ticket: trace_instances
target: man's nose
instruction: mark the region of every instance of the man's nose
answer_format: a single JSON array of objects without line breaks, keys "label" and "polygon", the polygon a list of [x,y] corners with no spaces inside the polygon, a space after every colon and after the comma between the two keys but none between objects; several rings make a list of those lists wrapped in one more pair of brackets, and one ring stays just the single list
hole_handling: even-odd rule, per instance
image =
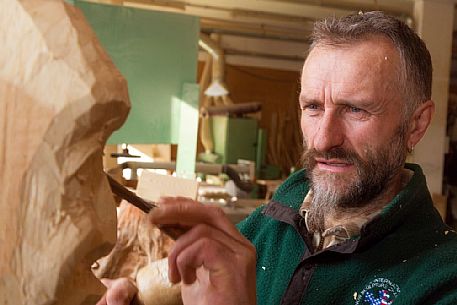
[{"label": "man's nose", "polygon": [[325,112],[321,118],[317,126],[317,129],[314,140],[314,147],[317,151],[324,152],[328,151],[333,148],[342,146],[344,139],[344,130],[342,122],[337,113],[329,112]]}]

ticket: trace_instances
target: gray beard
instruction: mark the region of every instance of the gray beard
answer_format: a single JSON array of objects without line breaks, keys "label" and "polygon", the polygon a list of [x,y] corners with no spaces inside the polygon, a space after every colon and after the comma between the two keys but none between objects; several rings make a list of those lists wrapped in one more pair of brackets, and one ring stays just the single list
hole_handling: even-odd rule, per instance
[{"label": "gray beard", "polygon": [[[308,230],[312,232],[323,232],[325,229],[325,215],[339,208],[360,207],[366,205],[381,194],[385,189],[387,185],[403,166],[406,158],[407,152],[404,130],[400,127],[391,142],[378,152],[368,149],[364,160],[354,152],[340,148],[335,148],[322,154],[314,150],[306,150],[303,156],[304,165],[310,182],[310,187],[313,191],[313,197],[307,217]],[[351,162],[356,168],[356,174],[349,176],[342,174],[319,172],[316,167],[315,157],[337,158]]]},{"label": "gray beard", "polygon": [[[333,187],[326,185],[322,183],[315,183],[311,182],[310,188],[313,192],[313,196],[311,204],[307,214],[307,220],[308,230],[312,232],[323,232],[325,225],[324,223],[325,215],[340,205],[341,199],[341,194]],[[330,177],[329,181],[330,180],[334,180],[334,177]],[[327,182],[331,185],[331,181]]]}]

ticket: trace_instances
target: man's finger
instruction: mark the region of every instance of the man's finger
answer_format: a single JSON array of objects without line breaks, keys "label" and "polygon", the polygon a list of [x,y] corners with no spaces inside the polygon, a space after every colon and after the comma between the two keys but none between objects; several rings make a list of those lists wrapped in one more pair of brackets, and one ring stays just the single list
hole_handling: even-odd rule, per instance
[{"label": "man's finger", "polygon": [[131,303],[138,291],[137,287],[135,285],[132,280],[126,278],[110,279],[104,278],[100,281],[107,287],[107,291],[103,297],[99,301],[96,305],[127,305]]},{"label": "man's finger", "polygon": [[100,279],[100,280],[106,288],[111,288],[113,284],[115,281],[114,279],[104,278]]},{"label": "man's finger", "polygon": [[108,305],[107,303],[106,296],[106,292],[101,299],[95,304],[98,305]]},{"label": "man's finger", "polygon": [[177,240],[171,252],[170,252],[168,261],[169,265],[169,275],[170,281],[175,282],[173,283],[179,282],[180,278],[177,265],[177,258],[180,253],[197,242],[200,239],[204,238],[215,241],[224,245],[227,247],[227,251],[231,253],[232,255],[236,255],[237,249],[240,254],[245,246],[241,244],[235,239],[224,232],[213,228],[206,224],[198,224]]},{"label": "man's finger", "polygon": [[217,207],[207,206],[200,205],[189,199],[183,200],[176,198],[165,197],[159,201],[160,207],[151,210],[149,214],[150,221],[156,224],[160,224],[169,225],[174,224],[186,226],[193,226],[203,223],[216,228],[231,236],[243,244],[246,245],[250,244],[239,232],[233,224],[229,220],[221,209]]},{"label": "man's finger", "polygon": [[180,252],[176,258],[176,265],[181,279],[184,284],[192,284],[196,279],[196,273],[197,269],[203,266],[211,273],[215,272],[219,272],[224,268],[224,264],[227,264],[229,256],[227,254],[232,251],[220,242],[206,238],[201,238]]}]

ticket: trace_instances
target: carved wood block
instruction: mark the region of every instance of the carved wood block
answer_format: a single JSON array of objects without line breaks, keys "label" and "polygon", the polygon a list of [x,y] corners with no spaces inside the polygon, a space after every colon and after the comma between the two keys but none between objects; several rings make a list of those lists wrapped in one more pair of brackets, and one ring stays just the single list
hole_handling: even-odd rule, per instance
[{"label": "carved wood block", "polygon": [[[168,279],[168,268],[167,257],[174,243],[170,238],[149,221],[147,215],[137,208],[122,200],[119,210],[118,223],[118,238],[115,246],[109,255],[99,259],[93,267],[94,273],[100,278],[109,278],[128,277],[136,281],[139,291],[138,297],[143,305],[182,305],[180,285],[172,285]],[[166,175],[159,175],[144,169],[138,184],[137,193],[140,197],[156,202],[161,196],[181,196],[196,199],[198,188],[198,182]]]},{"label": "carved wood block", "polygon": [[147,214],[125,201],[122,201],[119,208],[118,215],[117,243],[108,255],[99,259],[93,266],[93,272],[99,278],[108,278],[115,279],[121,277],[128,277],[135,281],[138,271],[145,266],[153,262],[167,257],[171,249],[174,244],[173,240],[162,232],[148,220]]},{"label": "carved wood block", "polygon": [[98,42],[79,10],[59,0],[0,0],[0,176],[0,304],[51,305],[95,304],[105,289],[91,272],[90,265],[99,257],[108,253],[116,240],[116,215],[114,201],[102,169],[102,151],[107,137],[125,121],[130,106],[126,83]]},{"label": "carved wood block", "polygon": [[182,305],[180,289],[180,285],[172,285],[168,279],[168,261],[167,257],[174,243],[172,239],[166,235],[148,220],[147,214],[127,202],[122,201],[119,208],[117,241],[115,246],[112,250],[109,255],[101,258],[93,265],[93,272],[99,278],[111,278],[128,277],[134,280],[139,289],[139,299],[143,305]]}]

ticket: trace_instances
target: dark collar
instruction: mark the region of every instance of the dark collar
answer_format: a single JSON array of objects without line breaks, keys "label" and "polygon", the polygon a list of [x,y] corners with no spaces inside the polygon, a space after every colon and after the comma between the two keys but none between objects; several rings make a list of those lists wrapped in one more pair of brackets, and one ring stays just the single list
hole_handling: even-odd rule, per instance
[{"label": "dark collar", "polygon": [[[320,252],[330,251],[342,253],[350,253],[364,248],[381,239],[394,229],[406,221],[412,221],[412,215],[424,205],[431,202],[431,197],[426,184],[425,178],[420,167],[414,164],[406,164],[405,167],[413,171],[414,174],[407,186],[384,208],[380,214],[364,225],[362,227],[360,236],[348,240],[339,244],[327,248]],[[301,197],[296,203],[289,205],[280,202],[274,199],[267,204],[262,212],[264,215],[292,226],[295,230],[302,238],[309,249],[312,249],[311,235],[307,230],[303,218],[299,215],[298,210],[300,205],[298,202],[304,201]],[[293,179],[303,178],[304,174],[291,177]],[[290,181],[284,184],[297,184],[293,181]],[[307,181],[301,180],[301,184],[307,184]],[[319,254],[319,252],[312,255]],[[306,195],[307,189],[304,195]]]}]

